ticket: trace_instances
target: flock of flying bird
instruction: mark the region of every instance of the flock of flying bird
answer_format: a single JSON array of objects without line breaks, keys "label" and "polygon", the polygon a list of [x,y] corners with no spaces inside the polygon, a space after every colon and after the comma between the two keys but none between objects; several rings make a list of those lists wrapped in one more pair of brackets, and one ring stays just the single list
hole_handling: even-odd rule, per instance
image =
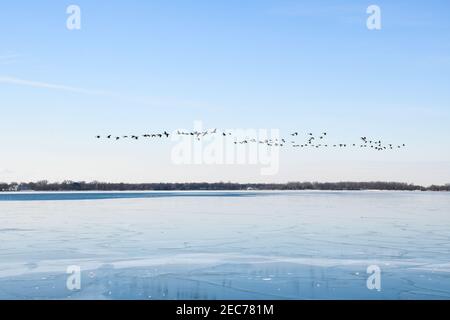
[{"label": "flock of flying bird", "polygon": [[[303,143],[300,143],[294,140],[302,135],[298,132],[292,132],[289,139],[285,138],[266,139],[260,140],[255,138],[235,139],[234,144],[242,144],[257,143],[275,147],[290,146],[294,148],[346,148],[350,147],[365,148],[381,151],[386,150],[400,149],[407,146],[404,144],[383,143],[380,139],[370,139],[365,136],[361,137],[358,143],[328,143],[327,140],[328,135],[327,132],[323,132],[319,135],[315,135],[310,132],[305,134],[305,139]],[[156,133],[150,133],[138,135],[131,135],[115,136],[110,134],[105,136],[97,135],[96,138],[99,139],[104,138],[117,141],[123,139],[139,140],[141,138],[145,139],[152,138],[162,139],[163,138],[169,138],[171,134],[166,131]],[[182,131],[178,130],[173,134],[193,137],[198,140],[205,136],[219,134],[224,137],[232,136],[232,133],[224,131],[220,132],[216,129],[211,130],[201,131]]]}]

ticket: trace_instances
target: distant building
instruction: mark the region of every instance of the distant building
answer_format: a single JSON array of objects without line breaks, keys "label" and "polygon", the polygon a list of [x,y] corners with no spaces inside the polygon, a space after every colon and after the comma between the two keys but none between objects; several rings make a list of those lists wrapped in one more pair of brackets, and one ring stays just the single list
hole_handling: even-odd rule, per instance
[{"label": "distant building", "polygon": [[29,186],[22,184],[20,184],[16,186],[14,191],[21,192],[27,191],[31,191],[33,190],[28,187]]}]

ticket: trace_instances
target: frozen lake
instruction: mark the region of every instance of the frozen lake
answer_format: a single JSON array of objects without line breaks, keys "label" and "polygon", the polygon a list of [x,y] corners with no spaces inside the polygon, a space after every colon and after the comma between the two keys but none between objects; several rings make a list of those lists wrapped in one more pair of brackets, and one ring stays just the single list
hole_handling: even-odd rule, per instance
[{"label": "frozen lake", "polygon": [[[450,193],[412,192],[306,192],[159,192],[137,193],[29,193],[0,194],[0,299],[450,299]],[[366,284],[369,275],[366,271],[371,264],[380,267],[381,290],[369,290]],[[80,266],[80,289],[70,290],[66,287],[68,266]]]}]

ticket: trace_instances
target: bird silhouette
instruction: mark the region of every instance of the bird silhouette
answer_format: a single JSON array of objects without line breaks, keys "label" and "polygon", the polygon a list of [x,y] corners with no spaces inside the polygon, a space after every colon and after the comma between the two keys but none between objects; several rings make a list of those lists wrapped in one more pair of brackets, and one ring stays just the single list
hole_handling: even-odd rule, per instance
[{"label": "bird silhouette", "polygon": [[[344,149],[351,146],[355,147],[359,146],[361,149],[365,148],[368,150],[384,151],[396,149],[400,149],[406,147],[406,143],[397,144],[389,143],[385,143],[380,139],[370,139],[366,136],[360,136],[361,143],[343,143],[345,142],[330,144],[317,143],[320,142],[326,142],[325,137],[328,137],[328,133],[323,131],[321,135],[315,136],[312,132],[308,132],[304,143],[299,143],[293,138],[287,140],[283,137],[270,139],[258,140],[255,138],[247,137],[244,139],[235,139],[234,144],[247,144],[256,143],[270,147],[282,147],[287,144],[293,148],[302,148],[309,147],[317,149],[330,147]],[[113,139],[117,141],[121,139],[131,138],[131,140],[139,140],[139,137],[148,138],[170,138],[170,133],[166,130],[161,132],[147,133],[140,135],[132,135],[114,136],[110,134],[102,137],[109,139]],[[217,128],[214,129],[201,131],[185,131],[177,130],[176,134],[180,135],[191,136],[197,141],[201,141],[203,137],[215,134],[219,131]],[[223,137],[232,136],[232,132],[221,131],[220,132]],[[292,137],[296,137],[300,134],[296,131],[289,134]],[[101,139],[102,135],[96,135],[95,139]]]}]

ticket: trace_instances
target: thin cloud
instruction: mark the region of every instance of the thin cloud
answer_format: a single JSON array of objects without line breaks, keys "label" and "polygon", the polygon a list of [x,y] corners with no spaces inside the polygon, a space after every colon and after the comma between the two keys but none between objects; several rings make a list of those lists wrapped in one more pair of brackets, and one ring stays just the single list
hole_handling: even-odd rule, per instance
[{"label": "thin cloud", "polygon": [[11,64],[17,62],[18,58],[22,57],[20,56],[22,55],[14,54],[3,54],[5,55],[0,55],[0,64],[3,65]]},{"label": "thin cloud", "polygon": [[185,107],[194,109],[199,108],[218,109],[217,107],[213,107],[200,102],[182,100],[182,101],[176,99],[139,97],[132,97],[108,91],[96,90],[92,90],[83,88],[51,83],[38,81],[28,80],[7,76],[0,76],[0,82],[5,84],[52,90],[63,91],[71,93],[102,96],[118,99],[131,103],[139,104],[153,107],[176,108]]},{"label": "thin cloud", "polygon": [[91,90],[75,87],[63,85],[44,82],[26,80],[18,78],[5,76],[0,76],[0,83],[4,83],[14,85],[25,86],[37,88],[43,88],[48,89],[65,91],[69,92],[86,94],[101,95],[112,95],[114,94],[109,92],[103,91]]}]

